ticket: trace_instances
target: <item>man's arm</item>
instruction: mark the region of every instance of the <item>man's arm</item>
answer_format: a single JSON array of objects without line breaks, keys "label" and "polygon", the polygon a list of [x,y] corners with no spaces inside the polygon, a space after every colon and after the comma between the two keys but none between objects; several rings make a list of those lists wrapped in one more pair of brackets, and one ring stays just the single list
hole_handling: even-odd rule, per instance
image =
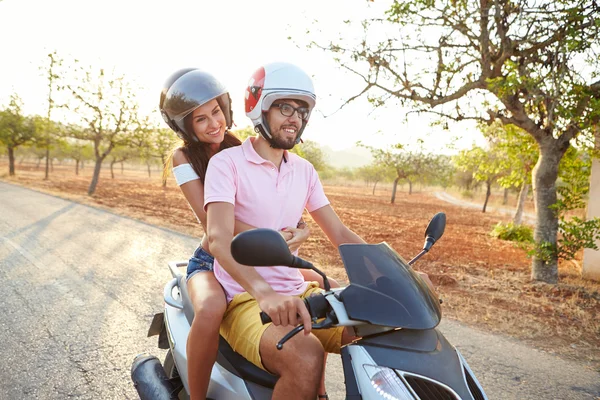
[{"label": "man's arm", "polygon": [[306,334],[310,333],[311,327],[310,316],[303,301],[299,297],[277,294],[254,268],[242,265],[236,262],[232,256],[230,246],[233,238],[235,218],[233,204],[222,202],[215,202],[207,204],[207,214],[209,245],[213,254],[220,264],[231,277],[243,287],[250,295],[256,299],[261,309],[269,315],[275,325],[297,325],[298,321],[297,315],[300,315]]},{"label": "man's arm", "polygon": [[311,216],[323,231],[336,249],[342,244],[352,243],[357,244],[362,244],[366,243],[362,238],[345,226],[333,209],[330,204],[325,206],[311,212]]}]

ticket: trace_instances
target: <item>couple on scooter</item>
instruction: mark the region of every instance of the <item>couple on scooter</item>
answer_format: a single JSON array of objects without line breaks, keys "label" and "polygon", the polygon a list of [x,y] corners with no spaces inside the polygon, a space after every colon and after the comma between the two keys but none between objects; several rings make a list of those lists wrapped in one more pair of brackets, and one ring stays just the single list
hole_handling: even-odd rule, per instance
[{"label": "couple on scooter", "polygon": [[[280,377],[273,392],[273,398],[291,397],[301,399],[325,398],[324,373],[324,352],[339,352],[340,347],[352,338],[342,327],[311,332],[311,321],[302,298],[320,290],[321,278],[308,272],[285,267],[250,268],[236,263],[229,250],[234,234],[257,227],[279,230],[293,252],[297,250],[310,234],[301,219],[305,208],[335,246],[346,243],[365,243],[342,223],[329,203],[314,167],[307,161],[287,151],[299,142],[316,100],[311,78],[298,67],[287,63],[273,63],[260,68],[253,74],[245,93],[245,111],[259,134],[242,143],[227,131],[232,125],[231,100],[225,88],[210,74],[196,69],[177,71],[166,83],[161,96],[160,110],[165,120],[185,143],[173,153],[173,171],[184,195],[207,233],[188,264],[188,286],[195,313],[187,344],[189,383],[192,399],[205,398],[212,366],[216,358],[219,331],[233,349],[258,366]],[[305,335],[295,336],[283,350],[276,350],[276,342],[298,323],[305,324]],[[261,310],[269,315],[274,323],[262,325],[259,315]]]}]

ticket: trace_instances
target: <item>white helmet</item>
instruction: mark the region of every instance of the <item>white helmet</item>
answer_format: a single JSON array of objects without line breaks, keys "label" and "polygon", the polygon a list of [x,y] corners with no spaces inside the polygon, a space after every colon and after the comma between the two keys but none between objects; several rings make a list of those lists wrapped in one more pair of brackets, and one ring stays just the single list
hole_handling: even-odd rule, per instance
[{"label": "white helmet", "polygon": [[267,122],[263,114],[269,110],[274,101],[282,98],[299,100],[307,103],[309,111],[306,119],[302,119],[302,124],[296,139],[296,144],[300,142],[300,138],[316,102],[312,79],[299,67],[289,63],[277,62],[267,64],[255,71],[250,79],[245,94],[245,113],[252,121],[256,132],[261,134],[273,147],[276,147]]}]

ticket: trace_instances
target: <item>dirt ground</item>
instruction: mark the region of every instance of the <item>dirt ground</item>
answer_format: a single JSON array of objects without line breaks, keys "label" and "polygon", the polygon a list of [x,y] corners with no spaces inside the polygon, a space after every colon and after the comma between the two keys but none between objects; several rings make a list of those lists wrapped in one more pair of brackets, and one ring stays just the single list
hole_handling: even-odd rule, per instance
[{"label": "dirt ground", "polygon": [[[423,234],[428,221],[436,212],[443,211],[447,216],[447,227],[443,237],[415,267],[429,274],[443,300],[444,317],[458,320],[481,329],[513,336],[529,343],[542,350],[587,362],[589,367],[600,371],[600,283],[582,280],[580,276],[580,259],[561,263],[559,270],[560,282],[557,286],[529,282],[530,261],[523,250],[510,243],[492,238],[488,233],[499,220],[507,221],[508,217],[450,205],[437,199],[424,189],[410,195],[405,192],[398,192],[395,204],[390,204],[390,188],[382,187],[372,196],[370,188],[363,186],[349,187],[325,185],[325,191],[338,214],[344,223],[370,243],[386,242],[407,259],[418,253],[423,245]],[[92,168],[87,168],[77,177],[72,167],[56,167],[48,181],[43,180],[43,171],[32,166],[18,166],[16,177],[8,177],[6,164],[0,163],[0,177],[5,181],[23,185],[88,204],[108,208],[119,213],[200,237],[203,231],[171,178],[165,188],[160,185],[158,171],[153,171],[152,179],[142,170],[115,170],[115,179],[111,179],[108,167],[104,170],[96,193],[92,198],[86,195]],[[341,282],[347,281],[338,253],[307,215],[311,236],[301,249],[301,255]]]}]

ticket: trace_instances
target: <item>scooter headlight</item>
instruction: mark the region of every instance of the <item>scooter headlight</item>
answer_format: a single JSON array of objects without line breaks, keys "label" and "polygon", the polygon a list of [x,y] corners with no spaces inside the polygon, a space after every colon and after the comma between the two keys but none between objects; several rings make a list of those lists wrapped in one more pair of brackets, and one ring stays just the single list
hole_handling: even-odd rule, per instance
[{"label": "scooter headlight", "polygon": [[393,370],[389,368],[365,364],[362,365],[368,377],[373,388],[382,398],[392,400],[414,400],[414,398],[409,390],[401,379]]}]

